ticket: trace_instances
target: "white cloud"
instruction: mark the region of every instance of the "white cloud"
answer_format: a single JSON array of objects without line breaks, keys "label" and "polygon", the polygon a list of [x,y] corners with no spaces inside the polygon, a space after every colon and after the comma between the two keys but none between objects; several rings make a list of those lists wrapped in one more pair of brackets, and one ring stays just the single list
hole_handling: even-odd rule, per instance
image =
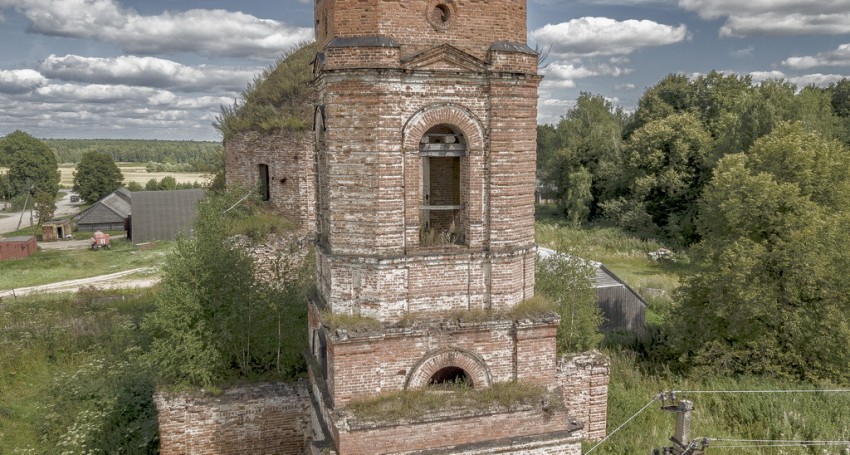
[{"label": "white cloud", "polygon": [[679,0],[679,6],[684,9],[697,12],[702,18],[712,20],[726,17],[726,21],[719,31],[720,36],[729,37],[740,37],[758,35],[794,35],[817,34],[839,34],[850,33],[850,0],[832,0],[826,1],[794,0]]},{"label": "white cloud", "polygon": [[744,48],[731,51],[729,55],[735,58],[747,58],[751,57],[754,53],[755,47],[751,45]]},{"label": "white cloud", "polygon": [[156,54],[170,54],[184,52],[197,52],[219,55],[266,58],[274,58],[297,43],[314,38],[312,28],[296,27],[277,21],[258,18],[248,14],[217,9],[213,10],[196,9],[178,12],[166,11],[159,15],[142,15],[132,9],[123,7],[114,0],[0,0],[0,8],[14,7],[29,19],[31,31],[47,35],[95,39],[114,44],[131,53]]},{"label": "white cloud", "polygon": [[622,21],[601,17],[584,17],[555,25],[549,24],[530,32],[530,38],[550,48],[553,55],[565,57],[609,55],[626,55],[642,48],[668,45],[689,39],[686,25],[670,26],[647,20],[628,20]]},{"label": "white cloud", "polygon": [[615,90],[620,91],[630,91],[635,89],[636,85],[632,83],[625,83],[623,84],[618,84],[614,86]]},{"label": "white cloud", "polygon": [[837,82],[846,77],[846,76],[834,74],[824,74],[818,73],[793,76],[786,75],[783,71],[773,70],[771,71],[758,71],[749,73],[755,83],[759,83],[768,80],[774,80],[781,79],[794,84],[800,89],[809,85],[814,85],[820,87],[825,87],[832,83]]},{"label": "white cloud", "polygon": [[151,57],[123,56],[115,58],[96,58],[73,55],[60,56],[50,55],[42,62],[41,69],[43,74],[48,77],[68,81],[101,84],[132,85],[177,90],[185,92],[222,91],[238,92],[242,90],[260,69],[249,69],[205,66],[191,67],[173,61]]},{"label": "white cloud", "polygon": [[36,71],[29,69],[20,69],[18,70],[0,70],[0,93],[7,93],[11,94],[22,93],[26,93],[31,91],[46,84],[47,80],[43,75]]},{"label": "white cloud", "polygon": [[572,88],[576,86],[575,80],[591,77],[602,76],[618,77],[632,73],[632,69],[613,66],[605,64],[590,66],[579,66],[575,64],[566,64],[558,62],[554,62],[546,67],[541,71],[544,77],[542,86],[549,88]]},{"label": "white cloud", "polygon": [[841,44],[837,49],[832,51],[819,53],[813,56],[797,56],[786,59],[781,63],[785,66],[796,69],[807,69],[822,66],[850,66],[850,43],[846,44]]}]

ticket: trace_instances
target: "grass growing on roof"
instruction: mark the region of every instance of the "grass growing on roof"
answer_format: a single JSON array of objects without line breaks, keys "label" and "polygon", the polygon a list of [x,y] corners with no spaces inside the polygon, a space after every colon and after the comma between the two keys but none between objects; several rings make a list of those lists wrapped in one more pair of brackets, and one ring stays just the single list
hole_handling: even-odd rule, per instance
[{"label": "grass growing on roof", "polygon": [[346,408],[358,421],[376,423],[394,423],[407,420],[418,420],[436,413],[466,410],[473,411],[507,411],[521,407],[538,405],[548,399],[552,406],[557,405],[557,398],[541,386],[513,381],[493,384],[487,388],[477,389],[461,384],[388,393],[374,398],[350,402]]}]

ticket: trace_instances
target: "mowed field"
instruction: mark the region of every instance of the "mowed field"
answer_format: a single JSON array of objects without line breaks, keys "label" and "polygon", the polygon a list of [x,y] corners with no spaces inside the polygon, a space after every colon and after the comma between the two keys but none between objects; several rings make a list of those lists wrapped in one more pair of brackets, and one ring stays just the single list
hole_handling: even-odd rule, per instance
[{"label": "mowed field", "polygon": [[[147,172],[145,167],[136,163],[117,163],[124,177],[124,181],[125,185],[131,182],[136,182],[144,186],[151,179],[155,179],[158,181],[167,176],[171,176],[175,178],[178,183],[192,183],[196,181],[203,183],[209,180],[211,174],[192,172]],[[73,186],[73,173],[75,169],[74,165],[68,164],[62,164],[59,168],[61,175],[60,185],[69,188]]]}]

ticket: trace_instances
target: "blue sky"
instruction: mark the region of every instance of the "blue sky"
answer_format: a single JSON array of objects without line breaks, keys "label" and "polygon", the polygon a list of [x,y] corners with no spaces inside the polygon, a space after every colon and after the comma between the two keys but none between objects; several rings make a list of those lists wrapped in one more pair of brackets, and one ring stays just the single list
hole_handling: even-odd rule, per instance
[{"label": "blue sky", "polygon": [[[143,0],[0,0],[0,132],[2,136],[19,128],[41,138],[126,138],[220,140],[219,135],[211,125],[221,104],[231,104],[250,80],[293,44],[312,38],[312,0]],[[850,75],[850,0],[528,0],[529,43],[549,51],[540,92],[539,123],[556,122],[572,105],[581,91],[604,95],[627,110],[633,110],[642,92],[669,73],[704,74],[712,70],[751,75],[755,81],[781,77],[802,86],[809,84],[823,86]]]}]

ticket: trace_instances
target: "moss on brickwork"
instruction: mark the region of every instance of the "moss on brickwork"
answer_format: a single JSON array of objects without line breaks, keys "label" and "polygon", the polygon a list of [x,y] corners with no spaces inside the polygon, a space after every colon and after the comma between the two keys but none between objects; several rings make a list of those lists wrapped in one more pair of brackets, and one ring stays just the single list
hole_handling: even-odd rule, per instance
[{"label": "moss on brickwork", "polygon": [[214,126],[221,131],[225,141],[242,132],[252,132],[267,134],[284,131],[302,131],[311,127],[312,115],[312,100],[315,90],[308,85],[313,78],[311,64],[316,54],[316,43],[305,43],[288,52],[274,65],[266,69],[250,83],[233,106],[222,106]]},{"label": "moss on brickwork", "polygon": [[562,404],[556,395],[542,386],[512,381],[513,382],[496,383],[487,388],[474,389],[462,384],[427,388],[389,393],[374,398],[351,402],[346,408],[347,413],[359,424],[384,424],[415,421],[426,418],[485,412],[504,412],[541,407],[544,412],[550,412]]},{"label": "moss on brickwork", "polygon": [[377,332],[382,331],[383,327],[382,323],[376,319],[364,316],[355,315],[337,314],[326,311],[321,313],[321,319],[323,324],[332,332],[339,330],[343,330],[353,332]]}]

